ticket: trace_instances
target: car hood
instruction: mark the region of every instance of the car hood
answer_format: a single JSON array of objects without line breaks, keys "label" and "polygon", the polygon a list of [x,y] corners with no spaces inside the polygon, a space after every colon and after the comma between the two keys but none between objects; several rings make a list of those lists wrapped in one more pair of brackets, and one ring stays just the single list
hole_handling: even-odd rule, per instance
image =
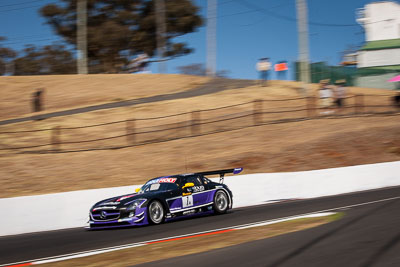
[{"label": "car hood", "polygon": [[137,199],[148,199],[152,197],[156,192],[153,192],[149,193],[139,193],[141,194],[135,193],[118,196],[103,200],[97,203],[93,206],[93,208],[114,209],[120,208],[128,205]]}]

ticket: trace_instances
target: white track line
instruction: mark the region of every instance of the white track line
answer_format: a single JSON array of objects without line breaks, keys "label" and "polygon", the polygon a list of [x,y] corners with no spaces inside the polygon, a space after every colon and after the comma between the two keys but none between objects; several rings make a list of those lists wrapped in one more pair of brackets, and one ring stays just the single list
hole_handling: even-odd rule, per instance
[{"label": "white track line", "polygon": [[304,218],[316,217],[320,217],[332,215],[334,210],[346,209],[378,203],[398,199],[400,199],[400,195],[396,197],[388,198],[379,200],[344,206],[322,210],[293,216],[289,216],[280,218],[251,223],[205,231],[187,234],[152,240],[134,243],[99,249],[85,251],[62,255],[43,258],[0,265],[0,267],[9,266],[7,267],[18,266],[25,266],[41,264],[89,256],[94,255],[130,248],[142,246],[159,241],[167,241],[171,239],[177,239],[185,237],[193,237],[209,233],[218,232],[226,230],[238,230],[267,225],[273,224],[286,221]]}]

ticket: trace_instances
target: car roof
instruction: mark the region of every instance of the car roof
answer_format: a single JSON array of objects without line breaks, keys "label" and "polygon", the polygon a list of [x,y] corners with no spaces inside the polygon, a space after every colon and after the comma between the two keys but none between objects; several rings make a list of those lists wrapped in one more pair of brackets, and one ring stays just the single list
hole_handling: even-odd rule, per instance
[{"label": "car roof", "polygon": [[182,178],[194,176],[195,177],[203,176],[202,175],[194,173],[190,173],[186,174],[182,174],[166,176],[162,176],[149,179],[148,181],[143,184],[146,184],[151,181],[153,180],[165,178],[177,178],[177,182],[176,180],[175,183],[180,181]]},{"label": "car roof", "polygon": [[175,175],[163,176],[157,177],[150,179],[150,180],[162,178],[180,178],[190,176],[198,176],[201,174],[193,173],[187,173],[185,174],[179,174]]}]

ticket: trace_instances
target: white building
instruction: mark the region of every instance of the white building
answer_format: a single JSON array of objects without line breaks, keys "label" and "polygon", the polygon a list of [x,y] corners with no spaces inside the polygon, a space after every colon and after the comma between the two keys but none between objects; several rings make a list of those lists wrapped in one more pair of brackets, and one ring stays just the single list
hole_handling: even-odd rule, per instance
[{"label": "white building", "polygon": [[361,24],[365,29],[365,36],[367,42],[384,40],[395,39],[400,39],[400,6],[397,2],[389,1],[380,1],[368,4],[363,8],[357,11],[358,15],[357,22]]},{"label": "white building", "polygon": [[400,4],[393,1],[381,1],[368,4],[363,8],[357,11],[357,22],[361,24],[365,30],[366,44],[359,50],[357,59],[360,76],[357,80],[357,85],[363,87],[373,87],[380,88],[395,89],[397,85],[386,81],[400,72]]}]

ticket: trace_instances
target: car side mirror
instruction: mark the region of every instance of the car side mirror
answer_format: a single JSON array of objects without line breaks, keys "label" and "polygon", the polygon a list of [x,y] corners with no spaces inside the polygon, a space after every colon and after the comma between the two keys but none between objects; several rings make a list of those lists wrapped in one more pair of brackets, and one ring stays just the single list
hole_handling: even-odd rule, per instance
[{"label": "car side mirror", "polygon": [[140,190],[140,188],[136,188],[135,191],[137,194]]},{"label": "car side mirror", "polygon": [[183,192],[182,194],[183,196],[190,195],[192,194],[191,189],[193,186],[194,188],[194,183],[186,183],[182,188]]}]

